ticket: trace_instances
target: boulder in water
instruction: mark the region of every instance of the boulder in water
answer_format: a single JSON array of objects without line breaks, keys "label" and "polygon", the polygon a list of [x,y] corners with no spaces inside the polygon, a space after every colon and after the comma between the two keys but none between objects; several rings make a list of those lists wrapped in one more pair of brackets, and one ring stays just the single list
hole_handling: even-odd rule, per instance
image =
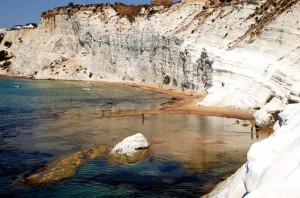
[{"label": "boulder in water", "polygon": [[134,163],[144,158],[148,152],[150,146],[147,140],[140,132],[136,134],[128,137],[124,139],[116,145],[114,147],[110,153],[110,156],[117,162],[122,164],[125,163]]}]

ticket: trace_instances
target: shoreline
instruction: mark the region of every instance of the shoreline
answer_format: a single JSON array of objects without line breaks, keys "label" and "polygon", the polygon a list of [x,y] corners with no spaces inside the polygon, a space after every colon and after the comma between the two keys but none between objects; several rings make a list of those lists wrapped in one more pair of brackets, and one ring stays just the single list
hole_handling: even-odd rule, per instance
[{"label": "shoreline", "polygon": [[[125,86],[129,86],[146,91],[153,92],[157,94],[162,94],[171,98],[172,98],[172,101],[165,103],[161,104],[162,108],[155,110],[151,110],[146,113],[153,114],[186,114],[197,115],[210,116],[227,117],[240,119],[245,120],[254,120],[253,116],[253,112],[236,109],[228,107],[217,107],[213,106],[211,107],[197,106],[196,103],[203,100],[207,94],[203,92],[198,92],[194,90],[186,89],[183,90],[178,87],[171,86],[167,85],[156,84],[146,83],[135,83],[127,82],[121,83]],[[121,84],[118,81],[117,84]]]},{"label": "shoreline", "polygon": [[[162,84],[147,83],[127,82],[117,82],[89,80],[74,80],[54,79],[50,79],[53,80],[75,82],[83,82],[99,84],[105,84],[123,86],[131,87],[142,90],[152,92],[156,94],[161,94],[170,97],[171,101],[161,104],[162,108],[154,110],[128,111],[121,112],[119,116],[135,116],[139,115],[144,112],[148,114],[188,114],[195,115],[212,116],[234,118],[251,121],[254,120],[253,113],[252,111],[241,110],[229,107],[219,107],[213,106],[209,107],[205,106],[197,106],[196,103],[203,100],[207,94],[203,92],[198,92],[194,90],[186,89],[182,89],[178,87]],[[49,79],[33,79],[29,77],[23,76],[14,76],[0,75],[0,78],[13,79],[43,80],[51,80]]]},{"label": "shoreline", "polygon": [[[207,94],[202,92],[198,92],[194,90],[186,89],[182,90],[181,88],[173,86],[160,84],[147,83],[125,82],[118,82],[96,81],[74,80],[59,80],[59,81],[84,83],[89,84],[93,89],[93,85],[111,85],[131,87],[137,89],[163,95],[169,97],[170,101],[162,104],[160,109],[146,110],[123,111],[116,114],[104,116],[109,118],[135,116],[140,116],[144,114],[143,116],[152,115],[165,114],[169,115],[176,114],[197,115],[208,116],[227,117],[240,119],[243,120],[253,120],[252,112],[248,111],[244,111],[226,107],[206,107],[196,106],[196,102],[202,101]],[[205,194],[209,193],[219,182],[214,181],[202,187],[204,188],[201,191]],[[49,80],[47,79],[38,79],[22,78],[16,77],[0,76],[2,78],[37,80]],[[219,177],[225,179],[231,175],[232,171],[227,172]]]}]

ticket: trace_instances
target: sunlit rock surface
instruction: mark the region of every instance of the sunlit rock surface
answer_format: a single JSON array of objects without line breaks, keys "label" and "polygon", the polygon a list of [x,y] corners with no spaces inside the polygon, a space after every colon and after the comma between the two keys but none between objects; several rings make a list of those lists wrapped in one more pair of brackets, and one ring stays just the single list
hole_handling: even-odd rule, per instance
[{"label": "sunlit rock surface", "polygon": [[110,156],[114,158],[118,163],[134,163],[144,158],[148,151],[150,146],[148,142],[144,136],[140,133],[135,134],[124,139],[116,145],[115,145],[110,154]]},{"label": "sunlit rock surface", "polygon": [[260,110],[259,110],[254,113],[255,125],[258,126],[269,126],[274,122],[274,118],[273,118],[272,114],[268,113],[266,110],[262,109]]},{"label": "sunlit rock surface", "polygon": [[238,197],[253,198],[251,197],[259,198],[270,197],[274,198],[285,197],[297,197],[300,192],[299,184],[298,180],[300,176],[300,143],[299,145],[300,137],[300,104],[292,104],[286,106],[285,110],[279,114],[279,119],[274,126],[275,132],[268,138],[252,145],[248,153],[248,162],[244,165],[233,175],[224,182],[217,186],[215,190],[206,197],[228,197],[233,198]]}]

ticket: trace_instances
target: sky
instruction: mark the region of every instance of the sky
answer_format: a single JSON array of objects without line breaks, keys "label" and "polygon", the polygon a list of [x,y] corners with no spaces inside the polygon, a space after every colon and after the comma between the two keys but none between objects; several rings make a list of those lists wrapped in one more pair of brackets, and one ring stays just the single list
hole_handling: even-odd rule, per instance
[{"label": "sky", "polygon": [[50,10],[56,7],[69,5],[67,4],[71,2],[75,4],[82,4],[80,5],[91,4],[111,3],[120,2],[126,4],[150,4],[152,0],[1,0],[0,5],[0,28],[10,28],[15,25],[24,25],[27,23],[35,23],[40,24],[40,19],[41,13],[44,11]]}]

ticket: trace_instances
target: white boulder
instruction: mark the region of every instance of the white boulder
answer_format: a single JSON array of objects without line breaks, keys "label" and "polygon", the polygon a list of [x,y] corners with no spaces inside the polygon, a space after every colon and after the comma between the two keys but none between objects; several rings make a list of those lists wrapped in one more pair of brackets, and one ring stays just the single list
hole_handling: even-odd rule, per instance
[{"label": "white boulder", "polygon": [[142,150],[148,149],[149,148],[149,144],[147,140],[141,133],[137,133],[137,134],[130,136],[124,139],[116,145],[114,147],[111,152],[111,154],[124,155],[128,157],[132,157],[134,156]]},{"label": "white boulder", "polygon": [[292,86],[290,92],[289,98],[290,102],[295,103],[300,103],[300,82],[298,82],[293,85]]},{"label": "white boulder", "polygon": [[272,100],[265,105],[264,104],[263,109],[267,111],[269,113],[273,113],[277,111],[282,111],[284,108],[286,104],[286,100],[280,99],[276,97],[275,96]]},{"label": "white boulder", "polygon": [[274,120],[272,114],[268,113],[265,109],[261,109],[257,111],[253,114],[255,121],[255,125],[258,126],[269,126],[273,121],[274,123]]},{"label": "white boulder", "polygon": [[290,90],[291,94],[299,97],[300,97],[300,82],[298,82],[296,83],[293,85],[292,84],[291,91]]}]

